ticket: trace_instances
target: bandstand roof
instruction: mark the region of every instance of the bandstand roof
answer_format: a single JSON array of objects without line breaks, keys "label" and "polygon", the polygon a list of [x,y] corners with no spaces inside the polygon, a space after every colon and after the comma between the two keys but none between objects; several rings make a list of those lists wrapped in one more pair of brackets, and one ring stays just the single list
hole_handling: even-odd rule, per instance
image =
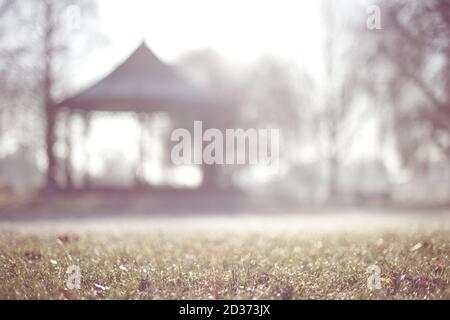
[{"label": "bandstand roof", "polygon": [[143,42],[127,59],[104,78],[81,92],[57,104],[62,107],[84,111],[121,111],[144,112],[188,112],[205,110],[218,102],[209,94],[202,91],[187,81],[178,76],[174,68],[161,61]]}]

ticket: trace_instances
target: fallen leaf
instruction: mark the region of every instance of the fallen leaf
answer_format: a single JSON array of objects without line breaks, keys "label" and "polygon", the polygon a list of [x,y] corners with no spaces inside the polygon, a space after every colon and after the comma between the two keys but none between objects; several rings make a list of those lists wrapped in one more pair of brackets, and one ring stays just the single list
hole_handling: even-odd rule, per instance
[{"label": "fallen leaf", "polygon": [[57,241],[62,244],[66,244],[70,242],[74,242],[79,240],[79,237],[76,235],[68,235],[64,234],[66,235],[60,235],[57,237]]},{"label": "fallen leaf", "polygon": [[267,283],[270,279],[270,275],[266,273],[261,273],[263,274],[259,275],[256,282],[258,283],[256,284],[263,284]]},{"label": "fallen leaf", "polygon": [[59,293],[64,300],[69,300],[71,299],[70,294],[71,293],[67,290],[63,288],[60,288],[59,291]]},{"label": "fallen leaf", "polygon": [[25,251],[23,256],[29,260],[39,260],[43,258],[43,256],[40,252],[30,251]]},{"label": "fallen leaf", "polygon": [[293,288],[289,286],[287,288],[281,291],[278,295],[282,300],[291,300],[293,297]]},{"label": "fallen leaf", "polygon": [[148,290],[150,286],[150,284],[148,280],[146,279],[141,279],[139,286],[139,291],[148,291]]}]

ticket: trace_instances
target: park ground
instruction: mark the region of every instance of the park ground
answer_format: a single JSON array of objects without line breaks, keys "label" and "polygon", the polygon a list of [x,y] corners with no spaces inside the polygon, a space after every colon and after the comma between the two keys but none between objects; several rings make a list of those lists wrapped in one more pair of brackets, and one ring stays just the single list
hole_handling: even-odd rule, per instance
[{"label": "park ground", "polygon": [[[318,214],[260,215],[168,216],[95,218],[24,221],[0,221],[0,299],[419,299],[450,299],[450,273],[449,266],[450,244],[450,215],[446,213],[362,213],[354,211],[346,214],[326,213]],[[73,266],[79,267],[80,288],[73,287]]]}]

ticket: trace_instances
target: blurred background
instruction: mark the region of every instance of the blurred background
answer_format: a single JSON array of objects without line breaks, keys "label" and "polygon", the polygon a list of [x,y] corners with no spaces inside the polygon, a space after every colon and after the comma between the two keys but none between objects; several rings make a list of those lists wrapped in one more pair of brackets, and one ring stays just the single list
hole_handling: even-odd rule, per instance
[{"label": "blurred background", "polygon": [[[218,1],[30,0],[0,0],[0,212],[3,217],[17,217],[22,213],[62,215],[66,214],[191,212],[298,211],[304,208],[374,207],[405,208],[448,208],[450,204],[450,0],[403,1],[328,0],[318,1]],[[207,165],[175,166],[170,159],[170,135],[174,128],[192,128],[194,120],[202,120],[211,128],[277,128],[281,129],[280,162],[278,167],[247,165]]]}]

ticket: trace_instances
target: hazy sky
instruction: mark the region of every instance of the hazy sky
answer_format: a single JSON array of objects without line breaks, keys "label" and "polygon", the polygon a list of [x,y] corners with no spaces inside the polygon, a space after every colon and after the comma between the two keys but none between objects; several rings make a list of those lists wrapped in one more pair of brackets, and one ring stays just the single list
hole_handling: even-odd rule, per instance
[{"label": "hazy sky", "polygon": [[320,72],[322,64],[321,48],[323,43],[322,19],[320,1],[282,0],[247,0],[243,1],[233,0],[192,0],[188,1],[178,0],[157,1],[153,0],[99,0],[99,20],[101,32],[110,42],[82,62],[88,72],[80,72],[82,83],[87,79],[95,79],[108,71],[121,61],[143,40],[163,60],[170,63],[174,62],[184,54],[195,49],[212,48],[232,62],[247,64],[255,63],[263,54],[270,54],[287,59],[293,59],[313,74]]},{"label": "hazy sky", "polygon": [[319,7],[320,1],[252,0],[193,0],[189,1],[177,0],[156,1],[152,0],[100,0],[100,17],[103,30],[110,37],[116,49],[127,51],[144,37],[148,43],[163,59],[173,60],[189,50],[210,47],[231,58],[247,61],[251,61],[266,52],[302,59],[315,60],[314,51],[320,46],[321,26]]}]

